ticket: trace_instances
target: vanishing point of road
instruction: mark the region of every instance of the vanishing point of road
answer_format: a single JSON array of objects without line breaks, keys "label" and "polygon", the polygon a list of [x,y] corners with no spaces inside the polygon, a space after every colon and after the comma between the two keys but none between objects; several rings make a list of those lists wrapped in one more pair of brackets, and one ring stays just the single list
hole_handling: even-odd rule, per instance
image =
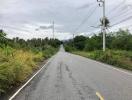
[{"label": "vanishing point of road", "polygon": [[51,59],[44,67],[40,72],[40,73],[36,75],[34,79],[23,89],[22,90],[13,100],[99,100],[99,95],[101,100],[132,100],[132,73],[117,69],[109,65],[98,62],[79,56],[68,53],[64,51],[63,47],[61,47],[60,51],[54,56]]}]

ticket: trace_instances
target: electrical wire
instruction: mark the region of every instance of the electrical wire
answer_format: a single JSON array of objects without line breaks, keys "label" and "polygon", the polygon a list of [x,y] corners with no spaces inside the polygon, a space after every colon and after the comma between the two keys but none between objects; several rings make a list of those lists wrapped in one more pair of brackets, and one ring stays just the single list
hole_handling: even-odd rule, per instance
[{"label": "electrical wire", "polygon": [[113,13],[121,7],[123,6],[122,3],[123,5],[126,1],[127,0],[123,0],[123,1],[113,8],[109,11],[108,12],[106,15]]},{"label": "electrical wire", "polygon": [[128,15],[131,15],[132,13],[132,11],[130,10],[126,10],[128,11],[124,11],[120,13],[117,15],[113,16],[113,18],[108,18],[111,20],[116,20],[118,18],[119,20],[120,17],[124,17]]},{"label": "electrical wire", "polygon": [[132,16],[130,16],[126,18],[116,23],[115,23],[112,25],[110,26],[112,27],[122,23],[127,21],[131,19],[132,19]]},{"label": "electrical wire", "polygon": [[6,28],[4,27],[8,28],[21,31],[27,32],[31,32],[30,31],[22,29],[17,28],[15,27],[4,25],[0,25],[0,27]]},{"label": "electrical wire", "polygon": [[[124,5],[121,4],[125,4],[123,3],[127,1],[125,0],[122,1],[122,2],[110,10],[106,15],[110,14],[112,12],[113,13],[118,10]],[[97,23],[99,22],[95,22],[93,25]],[[117,15],[114,15],[115,18]],[[113,15],[112,17],[109,18],[112,19]],[[124,11],[124,10],[123,9],[123,11]]]},{"label": "electrical wire", "polygon": [[122,16],[124,14],[128,12],[128,10],[123,10],[122,12],[118,13],[117,14],[110,17],[108,18],[110,19],[114,19],[116,17]]},{"label": "electrical wire", "polygon": [[75,33],[84,25],[89,18],[93,15],[96,10],[97,10],[98,6],[96,6],[86,17],[79,25],[75,30],[76,31],[72,31]]}]

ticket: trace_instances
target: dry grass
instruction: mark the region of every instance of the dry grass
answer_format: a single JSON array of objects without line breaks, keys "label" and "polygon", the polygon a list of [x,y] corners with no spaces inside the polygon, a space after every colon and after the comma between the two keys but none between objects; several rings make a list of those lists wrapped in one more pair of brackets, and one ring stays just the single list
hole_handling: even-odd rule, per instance
[{"label": "dry grass", "polygon": [[34,54],[34,53],[30,51],[16,50],[13,49],[11,52],[12,53],[7,53],[7,50],[5,53],[5,50],[0,49],[0,92],[5,92],[6,89],[10,88],[12,84],[20,83],[21,82],[25,80],[33,71],[33,70],[37,69],[36,61],[40,61],[42,58],[42,53],[40,53]]}]

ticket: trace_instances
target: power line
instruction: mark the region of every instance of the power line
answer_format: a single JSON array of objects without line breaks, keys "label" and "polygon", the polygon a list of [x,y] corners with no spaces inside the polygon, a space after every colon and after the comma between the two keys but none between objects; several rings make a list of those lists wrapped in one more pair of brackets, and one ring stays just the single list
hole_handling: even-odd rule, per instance
[{"label": "power line", "polygon": [[90,6],[95,4],[96,2],[97,1],[93,1],[95,2],[87,3],[79,7],[78,9],[83,9],[91,7]]},{"label": "power line", "polygon": [[78,31],[80,27],[81,28],[83,25],[84,24],[85,24],[88,19],[92,16],[98,7],[97,5],[91,12],[92,13],[89,13],[86,17],[79,25],[75,30],[74,33]]},{"label": "power line", "polygon": [[[72,35],[74,39],[75,33],[80,29],[78,28],[82,28],[80,27],[84,25],[83,24],[89,19],[87,18],[90,18],[97,8],[99,6],[95,7],[94,9],[91,9],[87,12],[90,12],[90,14],[88,14],[84,20],[79,24],[77,28],[74,28],[76,29],[72,31],[73,34]],[[93,3],[94,5],[94,2]],[[93,11],[90,11],[91,10]]]},{"label": "power line", "polygon": [[53,39],[55,39],[54,31],[55,27],[55,24],[53,20],[52,32],[53,30]]},{"label": "power line", "polygon": [[123,12],[117,15],[113,16],[113,18],[108,18],[111,20],[113,20],[122,16],[125,14],[128,14]]},{"label": "power line", "polygon": [[30,31],[22,29],[17,28],[15,27],[4,25],[0,25],[1,27],[6,28],[4,27],[8,28],[21,31],[30,32]]},{"label": "power line", "polygon": [[[126,17],[127,15],[130,15],[130,16],[124,19],[120,20],[120,21],[112,25],[111,27],[115,26],[128,20],[130,20],[132,18],[131,13],[132,13],[132,11],[130,11],[131,9],[129,10],[125,8],[125,7],[129,7],[129,6],[132,7],[131,5],[126,5],[124,7],[125,10],[123,10],[122,12],[119,13],[119,14],[116,14],[115,16],[113,16],[114,18],[112,18],[110,20],[113,20],[113,19],[115,20],[116,19],[118,18],[119,19],[120,17],[123,17],[123,16]],[[123,8],[122,8],[123,9]],[[126,10],[127,10],[127,11]]]},{"label": "power line", "polygon": [[132,11],[131,11],[127,9],[128,10],[124,10],[118,14],[114,15],[112,19],[112,17],[108,19],[112,20],[118,18],[122,16],[122,17],[128,15],[130,15],[132,12]]},{"label": "power line", "polygon": [[[105,14],[107,15],[111,13],[112,11],[112,13],[116,11],[117,10],[122,7],[122,3],[123,5],[125,1],[126,3],[126,0],[123,0],[122,2],[113,8],[108,12]],[[93,25],[97,23],[99,22],[95,22]],[[112,18],[111,16],[110,18]],[[115,14],[115,16],[116,16],[116,15]]]},{"label": "power line", "polygon": [[131,19],[132,19],[132,16],[130,16],[116,23],[111,26],[112,27],[119,24]]},{"label": "power line", "polygon": [[107,15],[116,11],[117,9],[118,11],[118,7],[119,9],[122,5],[123,4],[127,1],[125,0],[123,0],[123,1],[113,8],[109,11],[108,12],[106,15]]},{"label": "power line", "polygon": [[122,30],[122,28],[131,29],[132,27],[131,28],[132,25],[132,24],[130,25],[120,27]]}]

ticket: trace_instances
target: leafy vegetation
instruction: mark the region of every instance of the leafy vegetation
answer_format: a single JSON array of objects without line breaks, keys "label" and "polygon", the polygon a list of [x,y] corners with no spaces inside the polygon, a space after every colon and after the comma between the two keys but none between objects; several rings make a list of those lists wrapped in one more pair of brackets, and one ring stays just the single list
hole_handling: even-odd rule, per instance
[{"label": "leafy vegetation", "polygon": [[99,61],[109,64],[122,68],[130,70],[132,70],[132,52],[128,51],[113,50],[108,50],[104,52],[99,50],[97,51],[86,52],[84,51],[76,51],[72,52],[72,53],[83,56],[89,58]]},{"label": "leafy vegetation", "polygon": [[[121,50],[131,51],[132,49],[132,34],[127,30],[123,30],[121,29],[117,32],[113,32],[106,34],[106,46],[108,49]],[[76,36],[73,40],[66,41],[64,44],[66,45],[64,46],[69,46],[69,48],[72,47],[70,48],[74,48],[78,50],[90,51],[97,50],[102,50],[102,33],[99,33],[97,36],[96,34],[91,37],[80,36]]]},{"label": "leafy vegetation", "polygon": [[132,70],[132,34],[127,30],[121,30],[121,29],[117,32],[112,32],[107,34],[106,37],[106,45],[107,49],[104,53],[102,50],[102,33],[101,33],[98,35],[94,35],[91,37],[78,36],[73,39],[75,40],[70,40],[65,42],[64,44],[66,51],[86,57],[100,61],[106,63],[130,70]]},{"label": "leafy vegetation", "polygon": [[25,40],[17,38],[11,39],[6,38],[6,35],[1,29],[0,34],[0,94],[6,92],[6,90],[12,88],[12,86],[13,86],[22,82],[38,68],[37,64],[44,59],[46,59],[52,56],[58,49],[61,42],[59,40],[55,39],[47,39],[49,38],[41,39],[33,39],[25,41]]}]

